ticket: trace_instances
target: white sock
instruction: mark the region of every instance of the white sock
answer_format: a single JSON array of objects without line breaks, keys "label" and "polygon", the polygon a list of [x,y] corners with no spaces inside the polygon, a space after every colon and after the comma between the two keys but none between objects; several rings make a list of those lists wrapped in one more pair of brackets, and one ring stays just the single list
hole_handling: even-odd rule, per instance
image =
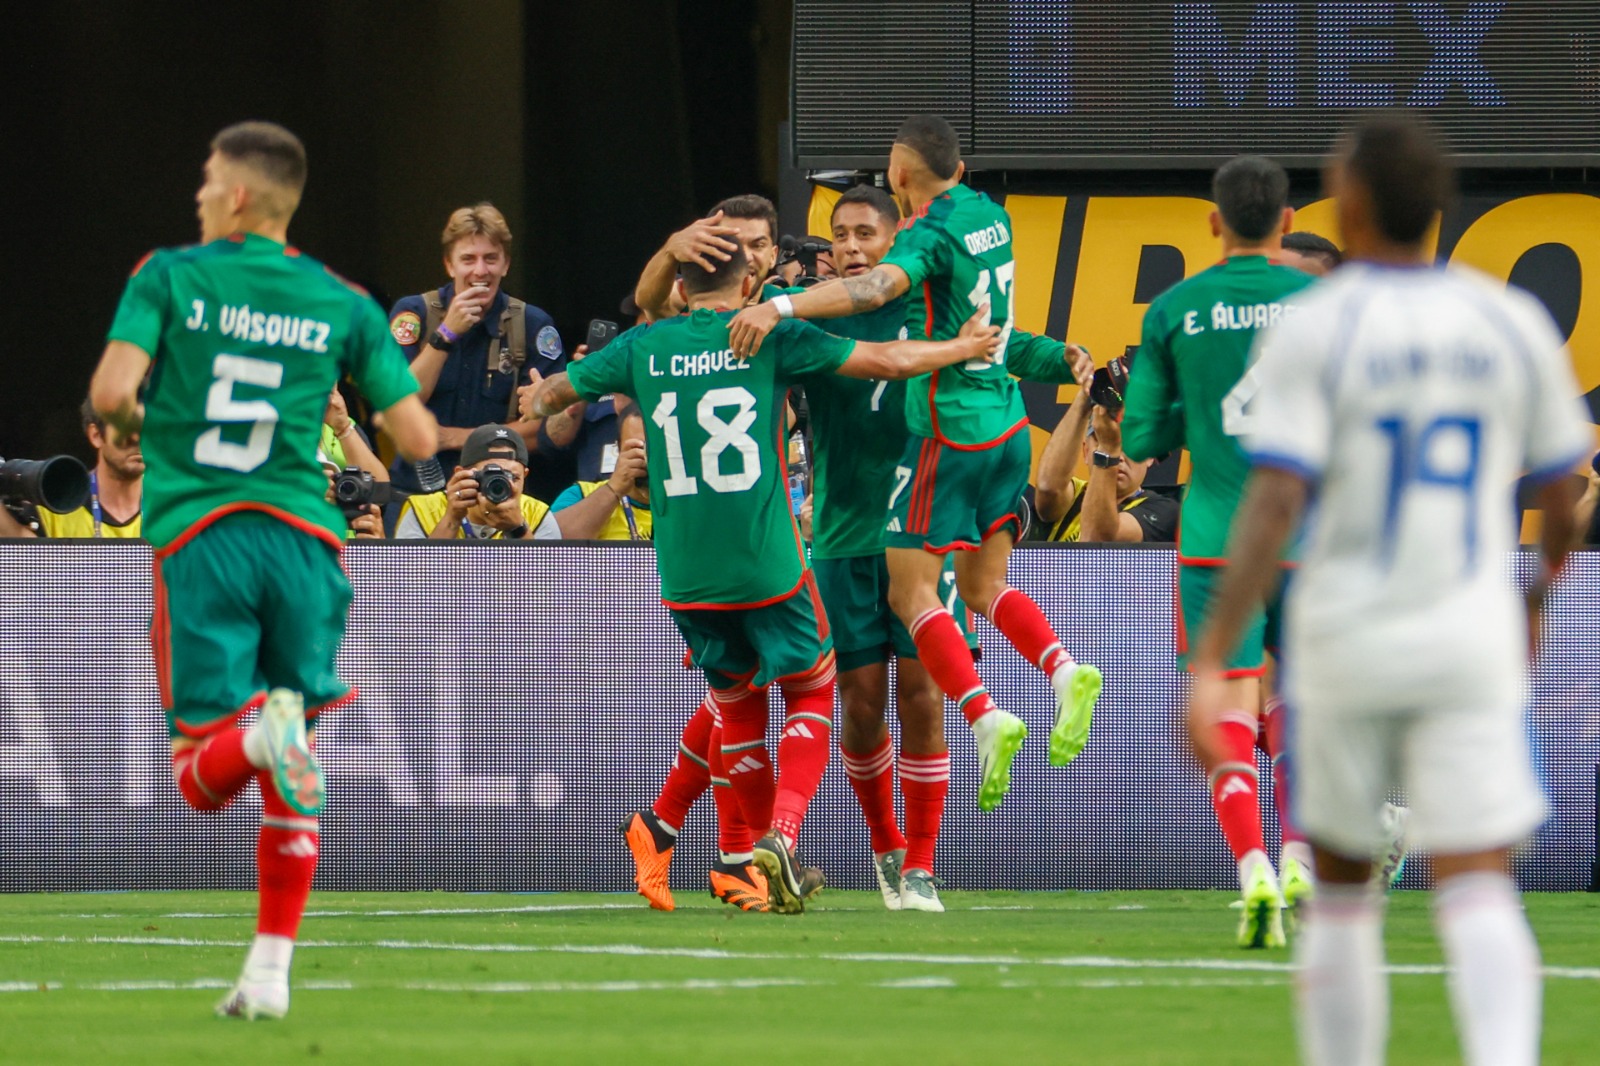
[{"label": "white sock", "polygon": [[1300,864],[1309,876],[1315,871],[1310,845],[1303,841],[1290,841],[1282,845],[1280,859],[1286,861],[1292,859]]},{"label": "white sock", "polygon": [[1435,921],[1450,970],[1448,984],[1465,1060],[1471,1066],[1531,1066],[1538,1061],[1541,1018],[1540,955],[1514,883],[1504,873],[1465,873],[1442,882],[1435,894]]},{"label": "white sock", "polygon": [[719,852],[720,860],[725,864],[742,867],[753,863],[753,852],[735,853]]},{"label": "white sock", "polygon": [[1304,931],[1296,940],[1297,980],[1297,1008],[1302,1058],[1311,1066],[1381,1066],[1384,1060],[1388,1020],[1388,985],[1384,969],[1381,899],[1362,886],[1323,884],[1310,904]]},{"label": "white sock", "polygon": [[1268,872],[1272,872],[1271,862],[1265,852],[1259,849],[1252,849],[1237,861],[1237,867],[1240,886],[1242,891],[1248,884],[1252,873],[1256,866],[1260,865],[1265,866]]},{"label": "white sock", "polygon": [[270,769],[271,760],[262,724],[259,720],[246,730],[243,745],[244,755],[251,765],[259,769]]},{"label": "white sock", "polygon": [[257,983],[272,983],[287,980],[295,944],[292,938],[277,935],[257,934],[248,953],[244,968],[245,980]]}]

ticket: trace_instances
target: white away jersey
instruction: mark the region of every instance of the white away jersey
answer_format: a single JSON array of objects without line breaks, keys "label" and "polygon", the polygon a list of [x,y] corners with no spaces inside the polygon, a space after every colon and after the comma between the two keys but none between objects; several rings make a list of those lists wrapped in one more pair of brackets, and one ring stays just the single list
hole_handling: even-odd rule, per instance
[{"label": "white away jersey", "polygon": [[1315,485],[1300,569],[1289,589],[1287,657],[1296,693],[1335,691],[1372,709],[1374,700],[1413,705],[1461,694],[1517,701],[1524,665],[1525,627],[1518,599],[1505,578],[1507,556],[1517,545],[1514,493],[1519,475],[1564,476],[1590,452],[1593,435],[1562,340],[1549,316],[1533,297],[1474,272],[1452,268],[1386,268],[1356,263],[1304,292],[1294,313],[1257,340],[1256,365],[1229,402],[1247,401],[1243,441],[1255,464],[1297,470]]}]

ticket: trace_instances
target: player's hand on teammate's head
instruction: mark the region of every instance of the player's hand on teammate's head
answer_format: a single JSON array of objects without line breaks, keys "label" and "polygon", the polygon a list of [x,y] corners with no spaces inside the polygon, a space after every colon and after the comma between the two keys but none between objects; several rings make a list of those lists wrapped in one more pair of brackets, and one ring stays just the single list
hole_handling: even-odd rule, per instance
[{"label": "player's hand on teammate's head", "polygon": [[735,356],[741,360],[750,358],[758,352],[764,339],[781,319],[777,309],[769,302],[745,308],[732,319],[729,325],[730,342]]},{"label": "player's hand on teammate's head", "polygon": [[1071,368],[1075,379],[1082,389],[1087,392],[1095,370],[1093,358],[1087,350],[1077,345],[1067,344],[1064,355]]},{"label": "player's hand on teammate's head", "polygon": [[708,271],[714,271],[718,262],[728,262],[739,248],[739,229],[723,224],[723,211],[718,211],[714,215],[695,221],[669,238],[665,249],[679,263],[694,263]]},{"label": "player's hand on teammate's head", "polygon": [[984,301],[977,308],[973,314],[963,325],[958,335],[960,339],[972,341],[975,346],[973,358],[985,358],[992,362],[996,361],[995,356],[1000,352],[1002,331],[990,321],[991,309],[988,301]]}]

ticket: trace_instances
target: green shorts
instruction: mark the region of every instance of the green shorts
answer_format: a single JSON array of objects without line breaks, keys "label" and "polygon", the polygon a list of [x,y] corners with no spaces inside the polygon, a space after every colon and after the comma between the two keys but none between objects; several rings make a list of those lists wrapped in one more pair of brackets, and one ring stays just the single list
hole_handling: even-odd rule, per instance
[{"label": "green shorts", "polygon": [[1031,446],[1028,434],[1020,431],[999,444],[979,450],[961,450],[913,435],[896,471],[890,503],[886,542],[888,547],[922,549],[937,553],[978,548],[984,539],[1008,527],[1014,537],[1020,533],[1019,502],[1027,485],[1031,463]]},{"label": "green shorts", "polygon": [[[1179,665],[1188,668],[1189,633],[1197,633],[1204,620],[1227,567],[1220,565],[1200,565],[1179,563],[1178,568],[1177,648]],[[1262,676],[1265,671],[1265,651],[1276,653],[1280,645],[1282,621],[1282,588],[1265,606],[1253,612],[1244,629],[1239,646],[1225,664],[1228,677]]]},{"label": "green shorts", "polygon": [[761,607],[720,609],[669,609],[674,622],[689,648],[691,664],[703,671],[713,689],[729,689],[742,682],[761,689],[778,680],[807,673],[833,648],[827,617],[822,607],[813,574],[808,569],[798,591],[784,599]]},{"label": "green shorts", "polygon": [[281,686],[303,694],[309,717],[352,692],[337,674],[335,664],[353,592],[335,551],[328,544],[269,515],[248,511],[221,517],[171,554],[156,559],[154,578],[154,611],[151,636],[163,706],[168,716],[169,736],[200,737],[219,729],[259,704],[267,689]]},{"label": "green shorts", "polygon": [[[886,558],[880,555],[814,560],[813,569],[834,642],[838,669],[841,673],[894,658],[917,659],[916,645],[905,627],[889,607],[888,590],[889,579]],[[972,613],[957,596],[952,556],[947,555],[940,579],[940,596],[954,615],[971,648],[976,650],[979,643]]]}]

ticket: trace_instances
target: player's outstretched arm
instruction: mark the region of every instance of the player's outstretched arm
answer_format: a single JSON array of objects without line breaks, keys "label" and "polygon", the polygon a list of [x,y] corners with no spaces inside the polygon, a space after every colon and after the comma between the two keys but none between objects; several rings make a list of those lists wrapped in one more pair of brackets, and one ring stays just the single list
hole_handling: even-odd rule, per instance
[{"label": "player's outstretched arm", "polygon": [[402,457],[413,463],[432,457],[436,451],[438,435],[437,423],[433,414],[423,403],[419,395],[414,392],[383,410],[383,428],[394,442]]},{"label": "player's outstretched arm", "polygon": [[90,390],[90,400],[94,410],[123,436],[137,432],[142,428],[143,407],[138,398],[139,389],[149,369],[152,357],[141,348],[129,342],[115,340],[108,343],[92,379]]},{"label": "player's outstretched arm", "polygon": [[532,417],[548,418],[578,402],[580,398],[566,373],[562,372],[545,379],[534,394],[529,407]]},{"label": "player's outstretched arm", "polygon": [[847,360],[836,371],[843,376],[881,380],[903,380],[951,365],[976,359],[991,362],[1001,346],[1001,330],[987,322],[988,306],[986,302],[963,326],[957,337],[948,341],[899,341],[880,343],[858,342]]},{"label": "player's outstretched arm", "polygon": [[636,303],[652,322],[671,316],[681,310],[674,302],[674,282],[679,264],[693,262],[710,271],[718,261],[727,261],[738,246],[739,230],[723,224],[723,213],[719,211],[710,217],[698,220],[672,235],[647,263],[636,285],[634,297]]},{"label": "player's outstretched arm", "polygon": [[782,318],[827,319],[845,317],[876,309],[906,293],[910,286],[909,275],[901,268],[892,264],[881,263],[865,274],[823,282],[799,294],[781,296],[740,312],[729,324],[730,339],[735,356],[744,359],[756,354],[765,338]]}]

